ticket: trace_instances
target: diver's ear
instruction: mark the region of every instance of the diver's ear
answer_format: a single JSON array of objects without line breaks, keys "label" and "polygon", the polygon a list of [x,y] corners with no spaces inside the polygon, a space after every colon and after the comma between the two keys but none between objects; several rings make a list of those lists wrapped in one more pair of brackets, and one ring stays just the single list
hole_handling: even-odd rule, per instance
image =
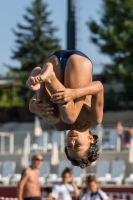
[{"label": "diver's ear", "polygon": [[95,141],[94,137],[92,136],[94,135],[89,134],[87,138],[88,138],[90,143],[94,143]]}]

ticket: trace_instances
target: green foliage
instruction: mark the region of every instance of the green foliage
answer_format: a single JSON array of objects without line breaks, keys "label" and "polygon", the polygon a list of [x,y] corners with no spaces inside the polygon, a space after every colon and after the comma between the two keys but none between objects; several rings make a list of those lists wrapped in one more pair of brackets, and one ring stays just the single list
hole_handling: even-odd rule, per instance
[{"label": "green foliage", "polygon": [[17,106],[21,107],[19,106],[24,106],[24,103],[20,96],[17,95],[18,92],[20,88],[16,87],[11,87],[13,88],[0,88],[0,107],[6,107],[10,108],[9,107]]},{"label": "green foliage", "polygon": [[109,78],[111,78],[110,74],[114,76],[115,79],[122,77],[125,86],[127,98],[127,101],[133,101],[133,94],[132,89],[133,89],[132,85],[133,81],[133,0],[123,1],[125,0],[102,0],[102,6],[101,10],[100,23],[97,23],[97,22],[93,20],[89,20],[87,24],[92,34],[91,37],[91,41],[98,46],[101,52],[110,56],[113,63],[105,65],[104,71],[107,76],[108,74]]},{"label": "green foliage", "polygon": [[[47,9],[47,4],[43,3],[43,0],[34,0],[31,6],[27,8],[26,9],[26,13],[23,17],[27,25],[23,25],[19,23],[17,25],[17,31],[13,29],[13,32],[16,38],[15,42],[16,44],[16,48],[11,52],[13,53],[12,58],[18,60],[20,64],[20,68],[16,67],[9,66],[10,69],[15,73],[14,77],[16,78],[20,78],[25,83],[27,78],[29,75],[32,69],[36,66],[40,66],[42,67],[45,62],[52,53],[60,49],[59,41],[60,41],[58,37],[55,36],[55,32],[57,31],[57,28],[53,26],[53,23],[48,19],[50,14],[50,13]],[[19,90],[19,94],[22,98],[27,105],[29,101],[29,97],[31,97],[31,92],[26,88],[21,88],[23,89]]]}]

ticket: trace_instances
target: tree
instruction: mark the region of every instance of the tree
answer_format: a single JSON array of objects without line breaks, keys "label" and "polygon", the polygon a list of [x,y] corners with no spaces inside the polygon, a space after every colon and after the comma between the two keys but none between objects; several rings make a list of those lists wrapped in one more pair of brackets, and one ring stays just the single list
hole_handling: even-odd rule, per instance
[{"label": "tree", "polygon": [[102,6],[101,10],[100,23],[98,23],[92,19],[88,22],[87,21],[87,26],[88,26],[91,32],[91,41],[98,46],[101,52],[110,56],[112,61],[112,63],[106,64],[104,67],[104,73],[110,77],[111,79],[111,77],[116,78],[114,79],[120,78],[122,79],[125,86],[126,92],[127,102],[132,101],[133,101],[133,91],[132,93],[133,87],[132,88],[133,78],[133,0],[123,1],[125,0],[102,0]]},{"label": "tree", "polygon": [[[15,43],[16,43],[16,47],[13,51],[12,49],[13,56],[12,54],[12,59],[18,60],[20,64],[20,67],[13,67],[9,66],[10,68],[14,73],[17,78],[20,78],[25,82],[31,71],[35,66],[40,66],[42,67],[44,63],[53,52],[60,49],[59,40],[60,42],[59,38],[58,38],[54,35],[57,30],[57,28],[53,26],[52,22],[48,19],[50,14],[50,13],[47,9],[47,4],[42,2],[44,1],[42,0],[34,0],[31,6],[27,8],[26,9],[26,13],[23,17],[27,25],[23,25],[19,23],[17,25],[18,31],[17,31],[13,29],[13,33],[14,33],[16,38]],[[21,88],[21,90],[19,90],[19,95],[21,95],[24,101],[28,103],[31,93],[25,88]]]}]

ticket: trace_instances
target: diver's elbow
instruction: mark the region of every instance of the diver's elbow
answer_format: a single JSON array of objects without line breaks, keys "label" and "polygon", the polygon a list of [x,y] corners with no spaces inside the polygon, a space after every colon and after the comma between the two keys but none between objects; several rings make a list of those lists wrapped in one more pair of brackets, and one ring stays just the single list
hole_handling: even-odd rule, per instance
[{"label": "diver's elbow", "polygon": [[70,117],[63,117],[62,119],[65,123],[69,124],[73,124],[76,120],[77,119],[73,116],[68,116]]}]

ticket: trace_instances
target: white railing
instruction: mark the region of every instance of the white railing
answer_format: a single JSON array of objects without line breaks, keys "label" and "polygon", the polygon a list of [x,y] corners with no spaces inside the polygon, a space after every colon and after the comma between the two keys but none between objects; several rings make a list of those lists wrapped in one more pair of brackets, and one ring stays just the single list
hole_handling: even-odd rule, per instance
[{"label": "white railing", "polygon": [[[2,154],[6,153],[10,153],[10,154],[14,153],[14,134],[13,133],[1,132],[0,133],[0,153]],[[9,139],[9,151],[6,151],[5,146],[5,137],[8,137]]]},{"label": "white railing", "polygon": [[[45,130],[40,137],[36,138],[38,139],[36,141],[35,138],[32,132],[28,132],[25,130],[19,130],[21,131],[5,132],[0,132],[0,153],[3,154],[7,154],[5,153],[11,154],[15,153],[16,154],[21,154],[23,151],[24,146],[24,142],[25,138],[26,138],[28,145],[28,150],[27,150],[29,153],[35,151],[33,152],[39,151],[43,153],[46,153],[51,151],[53,142],[57,142],[58,148],[59,148],[59,152],[64,152],[65,143],[65,139],[67,132],[68,131],[57,132],[59,131],[51,130]],[[120,147],[120,145],[118,139],[117,134],[114,128],[105,127],[102,131],[98,133],[96,128],[94,127],[92,130],[91,128],[92,134],[97,134],[99,137],[99,144],[101,151],[112,150],[117,151],[115,150],[120,151],[120,148],[118,148],[118,143]]]}]

